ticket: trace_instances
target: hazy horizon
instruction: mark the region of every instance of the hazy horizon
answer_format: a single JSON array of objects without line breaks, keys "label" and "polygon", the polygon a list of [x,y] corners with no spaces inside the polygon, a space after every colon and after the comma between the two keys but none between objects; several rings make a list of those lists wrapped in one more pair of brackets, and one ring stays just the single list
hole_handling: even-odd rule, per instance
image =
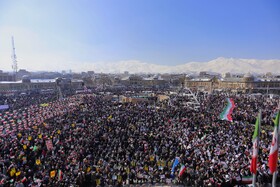
[{"label": "hazy horizon", "polygon": [[[219,73],[221,74],[229,72],[232,73],[243,73],[264,74],[269,72],[275,74],[280,75],[280,60],[275,59],[269,60],[243,59],[231,58],[220,57],[207,62],[191,62],[183,64],[175,65],[163,65],[151,64],[138,61],[125,61],[106,63],[88,63],[80,64],[74,68],[69,67],[65,69],[59,70],[33,70],[24,69],[30,72],[60,72],[64,71],[67,72],[78,73],[90,71],[94,71],[96,73],[109,73],[118,74],[123,73],[126,71],[133,74],[144,74],[148,73],[157,74],[164,74],[166,73],[171,74],[175,74],[188,73],[186,74],[198,73],[202,71]],[[4,71],[7,72],[13,72],[11,71]]]}]

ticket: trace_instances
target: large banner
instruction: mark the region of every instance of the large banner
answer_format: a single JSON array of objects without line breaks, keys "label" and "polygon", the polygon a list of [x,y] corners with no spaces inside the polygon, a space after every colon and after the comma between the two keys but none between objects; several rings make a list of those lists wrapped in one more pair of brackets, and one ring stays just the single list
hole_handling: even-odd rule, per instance
[{"label": "large banner", "polygon": [[0,110],[2,110],[9,109],[9,105],[0,105]]}]

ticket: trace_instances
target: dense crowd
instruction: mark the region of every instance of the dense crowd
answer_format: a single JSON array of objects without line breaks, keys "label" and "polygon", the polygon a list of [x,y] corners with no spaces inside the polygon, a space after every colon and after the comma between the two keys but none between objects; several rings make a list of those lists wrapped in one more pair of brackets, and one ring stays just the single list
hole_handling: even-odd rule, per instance
[{"label": "dense crowd", "polygon": [[[196,110],[183,106],[173,98],[173,102],[163,101],[150,104],[145,102],[135,103],[118,103],[110,101],[103,96],[91,95],[74,95],[62,101],[55,102],[48,109],[48,117],[36,124],[29,124],[27,119],[27,127],[22,129],[16,128],[20,120],[15,120],[14,129],[10,133],[6,133],[0,137],[0,186],[111,186],[117,186],[137,184],[152,184],[156,183],[181,184],[188,186],[227,186],[242,185],[245,178],[251,175],[249,168],[251,159],[252,141],[255,120],[260,108],[262,112],[262,127],[260,143],[258,182],[262,184],[269,183],[272,179],[267,166],[273,124],[272,119],[278,107],[278,101],[263,96],[255,97],[247,95],[234,95],[230,96],[235,102],[236,106],[233,112],[233,122],[219,120],[219,116],[225,104],[226,95],[222,94],[208,95],[203,94],[199,96],[200,103],[200,109]],[[170,172],[176,157],[181,163],[175,167],[174,173]],[[184,173],[179,177],[180,164],[187,168]],[[54,115],[50,115],[53,111],[57,111]],[[5,121],[1,120],[0,127]]]},{"label": "dense crowd", "polygon": [[29,93],[31,94],[19,94],[15,96],[14,95],[6,96],[5,95],[1,96],[0,97],[0,105],[8,105],[9,107],[8,111],[9,110],[11,111],[27,107],[31,105],[40,105],[38,104],[54,101],[57,99],[57,94],[53,93],[43,94],[33,93]]},{"label": "dense crowd", "polygon": [[[59,95],[57,90],[47,90],[45,91],[40,91],[26,92],[28,93],[22,92],[18,92],[6,94],[1,94],[0,92],[0,105],[7,105],[10,107],[4,111],[11,111],[20,109],[31,106],[32,105],[38,105],[44,103],[52,102],[57,100],[59,99]],[[74,94],[74,90],[70,89],[62,89],[61,93],[62,97],[66,97],[71,96]]]}]

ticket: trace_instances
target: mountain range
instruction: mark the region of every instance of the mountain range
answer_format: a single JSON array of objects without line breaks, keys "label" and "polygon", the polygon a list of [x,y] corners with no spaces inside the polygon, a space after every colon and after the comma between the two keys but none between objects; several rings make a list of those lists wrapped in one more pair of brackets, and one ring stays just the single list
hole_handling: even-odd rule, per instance
[{"label": "mountain range", "polygon": [[191,73],[203,71],[222,73],[230,72],[233,73],[257,73],[257,74],[270,72],[276,74],[280,74],[280,60],[276,59],[268,60],[246,59],[229,58],[219,57],[219,58],[206,62],[191,62],[179,65],[169,66],[165,65],[151,64],[138,61],[123,61],[112,63],[105,63],[107,64],[102,63],[94,64],[94,72],[113,73],[122,73],[127,70],[130,73]]}]

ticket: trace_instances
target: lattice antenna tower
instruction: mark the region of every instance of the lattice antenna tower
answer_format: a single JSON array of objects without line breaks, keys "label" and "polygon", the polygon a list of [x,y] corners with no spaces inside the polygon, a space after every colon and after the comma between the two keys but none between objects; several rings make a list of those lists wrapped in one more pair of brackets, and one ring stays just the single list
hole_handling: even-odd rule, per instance
[{"label": "lattice antenna tower", "polygon": [[15,51],[14,39],[12,35],[12,56],[11,54],[12,62],[12,67],[14,75],[15,76],[16,76],[18,68],[17,63],[17,57]]}]

